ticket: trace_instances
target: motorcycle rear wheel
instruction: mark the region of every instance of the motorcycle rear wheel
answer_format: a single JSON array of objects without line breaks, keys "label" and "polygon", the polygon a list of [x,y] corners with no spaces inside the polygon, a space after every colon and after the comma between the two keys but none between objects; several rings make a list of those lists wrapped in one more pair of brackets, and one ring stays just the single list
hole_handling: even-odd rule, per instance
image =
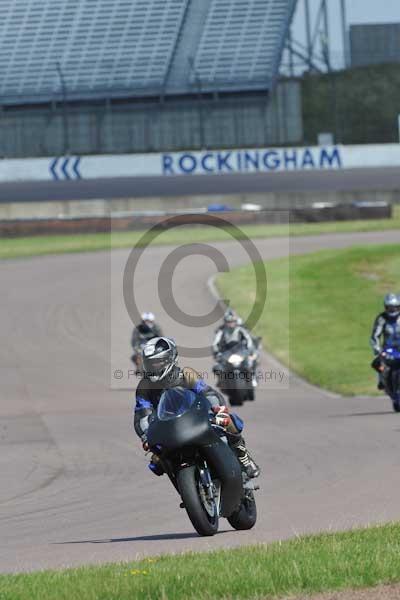
[{"label": "motorcycle rear wheel", "polygon": [[197,466],[189,466],[180,470],[177,475],[177,483],[186,511],[193,526],[199,535],[204,536],[211,536],[218,532],[219,517],[216,503],[213,517],[208,513],[201,500],[198,489],[200,478],[199,472]]}]

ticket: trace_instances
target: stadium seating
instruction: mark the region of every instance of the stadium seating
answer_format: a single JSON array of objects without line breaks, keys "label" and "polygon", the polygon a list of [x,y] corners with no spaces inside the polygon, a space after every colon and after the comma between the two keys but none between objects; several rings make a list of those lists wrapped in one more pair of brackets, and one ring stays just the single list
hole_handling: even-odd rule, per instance
[{"label": "stadium seating", "polygon": [[296,0],[6,0],[0,1],[0,94],[3,105],[60,99],[63,81],[69,99],[82,99],[86,97],[145,96],[191,92],[200,86],[202,90],[265,89],[271,85],[278,69],[281,50]]},{"label": "stadium seating", "polygon": [[145,89],[150,92],[158,91],[167,71],[181,23],[188,0],[9,0],[0,4],[0,95],[8,97],[51,96],[60,91],[60,79],[57,69],[57,62],[61,65],[69,95],[98,91],[104,94],[111,90],[131,90],[134,95]]},{"label": "stadium seating", "polygon": [[281,39],[286,35],[291,3],[286,0],[213,0],[200,42],[195,61],[195,72],[191,74],[192,81],[195,76],[199,77],[204,87],[234,88],[253,87],[271,82],[279,65]]}]

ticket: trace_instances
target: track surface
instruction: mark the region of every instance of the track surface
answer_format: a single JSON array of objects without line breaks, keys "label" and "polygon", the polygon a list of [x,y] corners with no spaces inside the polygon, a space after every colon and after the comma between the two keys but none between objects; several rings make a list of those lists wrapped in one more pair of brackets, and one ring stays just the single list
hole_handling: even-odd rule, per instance
[{"label": "track surface", "polygon": [[180,196],[197,194],[225,194],[275,192],[328,191],[391,190],[400,189],[400,170],[396,168],[365,169],[316,171],[301,171],[278,173],[239,174],[232,175],[145,177],[72,181],[4,183],[0,185],[0,202],[82,200],[118,198]]},{"label": "track surface", "polygon": [[[128,369],[130,325],[119,287],[127,253],[117,250],[111,254],[112,278],[110,272],[110,254],[104,253],[50,257],[0,263],[2,291],[0,366],[1,370],[0,413],[0,571],[6,572],[122,560],[165,552],[193,551],[281,539],[301,533],[400,519],[398,466],[399,420],[384,397],[344,399],[324,393],[293,377],[259,389],[257,401],[239,410],[246,422],[247,442],[263,469],[258,496],[259,519],[254,531],[234,533],[223,519],[220,534],[212,538],[197,538],[166,477],[156,478],[146,469],[147,462],[129,425],[133,392],[110,389],[110,348],[112,368]],[[174,324],[162,309],[155,289],[157,272],[171,248],[153,248],[144,254],[135,285],[139,307],[155,310],[167,331],[172,331],[182,345],[209,344],[214,326],[195,330]],[[181,261],[173,280],[175,294],[182,309],[198,315],[209,311],[215,303],[205,282],[216,271],[211,261],[199,255]],[[256,245],[265,258],[312,251],[324,247],[344,247],[358,243],[398,243],[399,232],[327,236],[285,239],[259,240]],[[234,266],[249,260],[236,243],[215,244]],[[200,370],[211,368],[208,358],[189,361]],[[280,369],[269,356],[264,357],[264,369]],[[112,340],[110,336],[110,290],[112,286]],[[133,384],[122,380],[122,388]]]}]

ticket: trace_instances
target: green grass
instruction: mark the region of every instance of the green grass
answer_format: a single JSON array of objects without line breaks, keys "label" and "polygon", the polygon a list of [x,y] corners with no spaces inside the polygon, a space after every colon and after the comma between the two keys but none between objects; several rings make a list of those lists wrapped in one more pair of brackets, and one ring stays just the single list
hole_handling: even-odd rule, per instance
[{"label": "green grass", "polygon": [[1,600],[109,600],[168,600],[255,599],[280,598],[290,595],[306,594],[350,588],[369,587],[384,583],[400,582],[400,524],[389,524],[384,526],[352,531],[343,533],[303,537],[284,542],[209,553],[190,553],[178,556],[168,555],[133,563],[111,564],[99,567],[88,567],[56,572],[49,571],[26,574],[0,576],[0,596]]},{"label": "green grass", "polygon": [[[267,302],[255,331],[263,336],[266,347],[283,362],[309,381],[319,386],[345,395],[376,394],[376,377],[370,366],[372,358],[369,341],[373,320],[382,309],[382,297],[390,289],[400,291],[399,275],[400,271],[400,244],[386,246],[358,247],[345,250],[324,251],[265,263],[268,277],[268,293]],[[254,300],[254,274],[252,266],[246,266],[218,276],[218,285],[222,294],[244,317],[248,314]]]},{"label": "green grass", "polygon": [[[130,232],[87,234],[35,236],[16,238],[0,238],[0,259],[64,253],[81,252],[105,250],[112,248],[127,248],[132,247],[139,242],[144,234],[143,230],[138,232]],[[394,209],[393,219],[318,223],[283,225],[246,225],[239,227],[243,234],[253,238],[266,238],[271,237],[313,235],[327,233],[340,233],[378,231],[400,229],[400,205]],[[159,245],[172,245],[193,242],[225,241],[232,239],[230,233],[213,227],[203,226],[190,227],[186,226],[163,232],[153,243]]]}]

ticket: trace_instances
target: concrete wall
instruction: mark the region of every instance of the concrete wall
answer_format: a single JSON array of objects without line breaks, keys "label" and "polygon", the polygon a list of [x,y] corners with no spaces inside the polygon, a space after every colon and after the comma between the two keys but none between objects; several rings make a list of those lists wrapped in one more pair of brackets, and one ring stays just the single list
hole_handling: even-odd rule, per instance
[{"label": "concrete wall", "polygon": [[289,147],[280,148],[262,147],[264,148],[227,149],[138,154],[69,156],[28,159],[10,159],[0,160],[0,182],[70,180],[99,180],[105,178],[163,177],[174,175],[192,178],[193,190],[196,190],[196,176],[224,175],[302,171],[315,171],[374,168],[385,167],[400,167],[400,144],[388,144],[384,145]]}]

